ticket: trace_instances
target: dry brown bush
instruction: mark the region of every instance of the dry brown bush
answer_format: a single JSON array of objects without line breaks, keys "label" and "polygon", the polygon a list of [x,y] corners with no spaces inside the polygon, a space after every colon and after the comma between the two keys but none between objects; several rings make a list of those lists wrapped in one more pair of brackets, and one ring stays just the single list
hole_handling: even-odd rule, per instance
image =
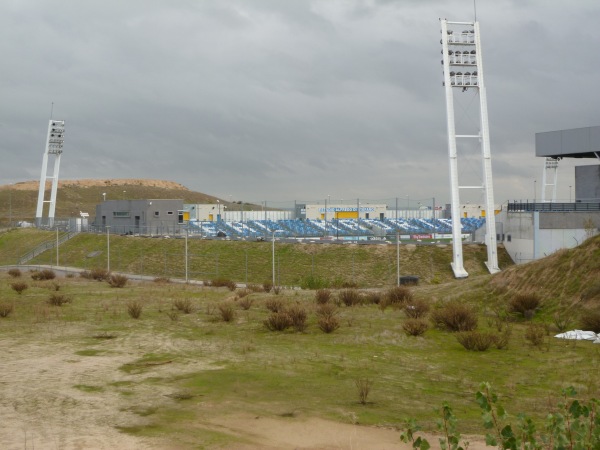
[{"label": "dry brown bush", "polygon": [[338,309],[335,305],[328,303],[326,304],[322,304],[317,306],[316,310],[316,314],[320,317],[332,317],[336,315],[338,311]]},{"label": "dry brown bush", "polygon": [[402,323],[402,327],[405,333],[410,336],[421,336],[427,331],[429,327],[427,322],[423,319],[409,318]]},{"label": "dry brown bush", "polygon": [[193,304],[190,298],[178,298],[173,301],[173,307],[177,310],[182,312],[186,314],[189,314],[193,312]]},{"label": "dry brown bush", "polygon": [[225,322],[230,322],[234,320],[235,316],[235,311],[234,307],[231,303],[227,302],[228,303],[224,303],[220,304],[218,308],[221,316],[221,319]]},{"label": "dry brown bush", "polygon": [[411,301],[413,297],[413,293],[408,287],[404,286],[396,286],[391,288],[386,291],[386,298],[389,305],[396,307],[402,306],[404,304]]},{"label": "dry brown bush", "polygon": [[64,304],[69,303],[71,302],[71,298],[63,294],[60,294],[52,293],[47,300],[47,303],[53,306],[61,306]]},{"label": "dry brown bush", "polygon": [[117,288],[121,288],[125,287],[128,281],[128,280],[127,276],[118,274],[111,274],[109,278],[108,277],[108,282],[111,287]]},{"label": "dry brown bush", "polygon": [[223,278],[217,278],[203,283],[206,285],[214,287],[227,287],[230,291],[234,291],[237,287],[236,283],[233,281],[229,279]]},{"label": "dry brown bush", "polygon": [[326,333],[330,333],[338,329],[340,325],[339,320],[334,316],[330,316],[328,317],[321,317],[318,322],[319,327],[322,331]]},{"label": "dry brown bush", "polygon": [[379,305],[384,301],[384,297],[382,293],[379,291],[368,291],[365,296],[365,302],[369,304],[372,304]]},{"label": "dry brown bush", "polygon": [[292,320],[286,311],[279,311],[277,312],[272,312],[267,319],[263,322],[266,328],[270,331],[283,331],[291,326],[292,326]]},{"label": "dry brown bush", "polygon": [[236,292],[237,297],[241,299],[251,294],[254,291],[252,291],[248,288],[241,288],[243,289],[238,289]]},{"label": "dry brown bush", "polygon": [[281,299],[273,298],[268,298],[265,302],[265,307],[269,310],[273,312],[278,312],[283,310],[283,302]]},{"label": "dry brown bush", "polygon": [[22,274],[20,269],[16,268],[12,268],[8,270],[9,277],[10,276],[14,278],[18,278],[21,277]]},{"label": "dry brown bush", "polygon": [[520,314],[527,319],[531,319],[534,315],[535,311],[540,305],[540,298],[535,294],[517,294],[510,300],[509,305],[509,312]]},{"label": "dry brown bush", "polygon": [[545,341],[546,330],[544,326],[540,324],[529,324],[525,332],[525,339],[530,342],[533,346],[537,347],[541,347]]},{"label": "dry brown bush", "polygon": [[170,283],[170,279],[167,277],[157,277],[152,280],[156,283],[161,284],[165,284]]},{"label": "dry brown bush", "polygon": [[415,299],[403,305],[402,309],[405,315],[410,318],[420,318],[425,317],[431,308],[430,304],[427,300],[421,299]]},{"label": "dry brown bush", "polygon": [[473,308],[465,304],[455,301],[446,304],[439,308],[432,311],[430,318],[433,324],[438,328],[454,332],[471,331],[477,328],[478,321],[476,313]]},{"label": "dry brown bush", "polygon": [[251,290],[253,292],[264,292],[264,288],[262,286],[255,284],[248,284],[247,287],[247,289]]},{"label": "dry brown bush", "polygon": [[9,316],[13,311],[14,308],[13,303],[4,302],[0,302],[0,317],[5,318]]},{"label": "dry brown bush", "polygon": [[456,333],[455,336],[457,340],[465,349],[473,351],[485,351],[496,342],[496,335],[490,333],[482,332],[475,330],[470,331],[465,331]]},{"label": "dry brown bush", "polygon": [[264,292],[270,292],[273,287],[273,283],[270,281],[265,281],[262,286]]},{"label": "dry brown bush", "polygon": [[317,304],[324,304],[328,303],[331,299],[332,295],[330,290],[328,289],[320,289],[315,292],[315,300]]},{"label": "dry brown bush", "polygon": [[35,271],[35,270],[31,272],[31,277],[32,279],[37,281],[44,280],[50,280],[55,279],[56,275],[54,271],[49,269],[45,269],[40,271]]},{"label": "dry brown bush", "polygon": [[243,310],[249,310],[251,307],[253,303],[253,299],[252,298],[248,296],[243,296],[245,297],[240,298],[238,303]]},{"label": "dry brown bush", "polygon": [[350,307],[357,305],[361,303],[361,298],[360,293],[355,289],[351,288],[349,289],[343,289],[338,292],[338,297],[345,306]]},{"label": "dry brown bush", "polygon": [[27,283],[23,282],[15,282],[11,283],[11,288],[16,292],[19,294],[20,294],[28,288],[28,287]]},{"label": "dry brown bush", "polygon": [[306,321],[307,319],[307,312],[303,307],[298,304],[293,304],[295,305],[290,306],[286,311],[290,318],[293,326],[296,330],[300,332],[304,331],[307,327]]},{"label": "dry brown bush", "polygon": [[582,316],[580,321],[582,329],[588,331],[593,331],[596,333],[600,333],[600,310],[587,310]]},{"label": "dry brown bush", "polygon": [[127,311],[129,316],[134,319],[139,319],[143,310],[143,306],[141,302],[136,300],[133,300],[127,303]]},{"label": "dry brown bush", "polygon": [[355,385],[357,389],[357,393],[359,398],[359,403],[365,405],[367,402],[367,398],[370,392],[371,388],[373,384],[372,380],[367,378],[362,379],[355,379]]}]

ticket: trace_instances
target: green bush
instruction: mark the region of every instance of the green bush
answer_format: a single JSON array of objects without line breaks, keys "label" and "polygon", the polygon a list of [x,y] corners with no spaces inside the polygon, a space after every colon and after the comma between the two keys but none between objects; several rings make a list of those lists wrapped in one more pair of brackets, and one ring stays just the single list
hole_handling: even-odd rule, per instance
[{"label": "green bush", "polygon": [[457,301],[453,301],[433,310],[430,317],[433,324],[438,328],[453,332],[468,331],[476,329],[478,324],[478,320],[477,315],[473,308]]},{"label": "green bush", "polygon": [[305,277],[301,278],[299,284],[302,289],[314,290],[323,289],[330,287],[330,283],[325,279],[317,276],[310,275]]}]

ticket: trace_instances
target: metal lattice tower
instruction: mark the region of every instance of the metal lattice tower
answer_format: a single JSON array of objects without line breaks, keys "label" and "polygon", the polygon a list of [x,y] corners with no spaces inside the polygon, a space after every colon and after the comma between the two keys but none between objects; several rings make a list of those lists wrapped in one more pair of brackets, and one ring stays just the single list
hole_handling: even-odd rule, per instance
[{"label": "metal lattice tower", "polygon": [[[542,196],[542,202],[556,202],[557,178],[558,160],[554,158],[546,158],[544,165],[543,179]],[[552,195],[550,200],[546,199],[546,193],[548,188],[552,188]],[[553,182],[548,181],[549,175]]]},{"label": "metal lattice tower", "polygon": [[[453,257],[452,268],[456,278],[464,278],[468,276],[463,264],[462,237],[460,215],[460,197],[459,193],[461,189],[482,189],[485,196],[486,220],[486,230],[485,241],[487,248],[487,267],[491,274],[500,271],[498,267],[494,201],[486,91],[484,82],[479,22],[450,22],[444,19],[441,23],[444,83],[446,98],[449,164],[451,191],[451,204],[453,243]],[[482,186],[460,186],[458,178],[458,166],[457,139],[478,139],[480,145],[482,168]],[[479,134],[457,134],[455,121],[454,92],[458,89],[463,92],[473,89],[477,91],[479,98]]]},{"label": "metal lattice tower", "polygon": [[[60,165],[60,160],[63,150],[65,127],[65,122],[62,120],[50,120],[49,123],[45,149],[43,157],[42,167],[39,187],[38,200],[36,214],[36,225],[39,226],[43,225],[42,221],[43,217],[44,203],[49,203],[48,216],[48,226],[52,227],[54,222],[59,171]],[[53,173],[49,177],[47,174],[48,158],[50,154],[55,156]],[[51,195],[50,200],[45,200],[45,185],[47,179],[52,179]]]}]

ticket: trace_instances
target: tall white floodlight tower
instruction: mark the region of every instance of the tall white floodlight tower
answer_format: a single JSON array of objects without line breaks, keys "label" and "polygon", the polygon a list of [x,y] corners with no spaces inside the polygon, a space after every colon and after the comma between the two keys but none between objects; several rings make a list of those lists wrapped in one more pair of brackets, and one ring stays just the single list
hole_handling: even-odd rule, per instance
[{"label": "tall white floodlight tower", "polygon": [[[556,202],[557,178],[558,160],[554,158],[546,157],[544,165],[543,179],[542,196],[542,202],[549,202],[551,203]],[[551,199],[547,199],[547,191],[550,187],[552,190]]]},{"label": "tall white floodlight tower", "polygon": [[[44,203],[49,203],[48,218],[48,226],[52,227],[54,221],[59,170],[60,166],[60,160],[63,150],[65,127],[65,122],[62,120],[50,120],[49,123],[45,149],[42,165],[36,214],[36,225],[39,226],[43,225],[42,221],[43,215]],[[55,155],[53,174],[49,176],[47,174],[47,168],[49,155]],[[52,179],[51,195],[50,200],[45,200],[45,185],[47,179]]]},{"label": "tall white floodlight tower", "polygon": [[[485,240],[488,258],[486,264],[491,274],[500,271],[498,267],[494,201],[486,92],[484,81],[479,25],[478,21],[470,22],[452,22],[442,19],[441,23],[443,66],[447,116],[448,146],[451,192],[451,206],[453,237],[453,257],[452,268],[456,278],[464,278],[468,276],[463,264],[462,237],[460,215],[460,199],[459,190],[464,189],[474,189],[483,190],[485,197],[486,219],[486,231]],[[482,185],[474,186],[460,186],[458,178],[458,162],[457,139],[478,140],[480,147],[482,167]],[[457,134],[454,107],[454,93],[458,90],[465,92],[474,89],[479,97],[479,134]]]}]

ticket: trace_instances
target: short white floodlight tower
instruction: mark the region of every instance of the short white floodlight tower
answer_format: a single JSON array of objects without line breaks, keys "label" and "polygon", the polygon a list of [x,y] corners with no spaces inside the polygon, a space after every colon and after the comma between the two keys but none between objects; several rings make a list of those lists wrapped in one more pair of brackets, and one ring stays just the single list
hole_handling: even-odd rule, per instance
[{"label": "short white floodlight tower", "polygon": [[[48,226],[52,227],[54,221],[59,170],[60,166],[60,160],[63,150],[65,127],[65,122],[62,120],[50,120],[49,123],[45,149],[42,165],[36,215],[36,226],[42,226],[44,203],[49,203],[48,218]],[[47,176],[48,155],[55,155],[53,175]],[[45,185],[47,179],[52,179],[52,187],[50,200],[45,200]]]},{"label": "short white floodlight tower", "polygon": [[[493,189],[487,103],[484,80],[479,26],[479,22],[450,22],[443,18],[441,22],[443,67],[446,99],[449,161],[451,192],[451,204],[453,244],[453,257],[452,268],[456,278],[464,278],[468,276],[463,264],[462,238],[460,216],[460,189],[482,189],[485,195],[486,221],[486,232],[485,239],[488,259],[486,264],[491,274],[500,271],[498,265],[495,220],[495,210]],[[481,149],[483,184],[479,186],[460,186],[458,178],[458,166],[457,141],[459,139],[478,139]],[[473,89],[479,96],[480,129],[478,134],[457,134],[456,130],[453,95],[457,88],[463,92]]]},{"label": "short white floodlight tower", "polygon": [[[542,198],[542,202],[548,202],[552,203],[556,202],[557,180],[558,159],[547,157],[545,161],[543,176]],[[551,199],[548,200],[546,194],[548,188],[552,188],[552,194]],[[551,181],[547,179],[551,177]]]}]

